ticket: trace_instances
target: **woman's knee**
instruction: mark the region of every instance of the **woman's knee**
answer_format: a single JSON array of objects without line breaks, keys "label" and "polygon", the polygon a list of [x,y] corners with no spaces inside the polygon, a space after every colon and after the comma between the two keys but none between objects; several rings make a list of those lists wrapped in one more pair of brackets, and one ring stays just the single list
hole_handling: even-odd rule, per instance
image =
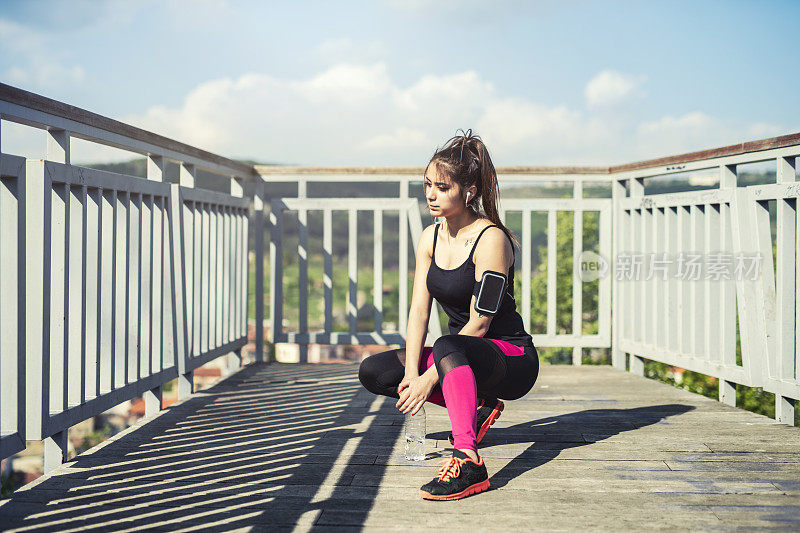
[{"label": "woman's knee", "polygon": [[441,379],[449,371],[458,366],[470,364],[466,355],[465,336],[454,334],[440,336],[433,344],[432,355]]},{"label": "woman's knee", "polygon": [[449,334],[439,337],[434,343],[432,349],[432,353],[435,361],[438,362],[443,358],[450,354],[457,352],[464,352],[463,340],[459,337],[464,337],[457,334]]},{"label": "woman's knee", "polygon": [[377,377],[379,374],[379,365],[376,364],[375,355],[371,355],[361,361],[358,374],[360,381],[365,388],[371,392],[376,393],[375,390],[377,387]]},{"label": "woman's knee", "polygon": [[358,373],[360,382],[369,391],[375,394],[387,395],[392,384],[384,383],[386,377],[397,373],[397,369],[393,366],[401,366],[393,349],[385,352],[368,356],[361,362]]}]

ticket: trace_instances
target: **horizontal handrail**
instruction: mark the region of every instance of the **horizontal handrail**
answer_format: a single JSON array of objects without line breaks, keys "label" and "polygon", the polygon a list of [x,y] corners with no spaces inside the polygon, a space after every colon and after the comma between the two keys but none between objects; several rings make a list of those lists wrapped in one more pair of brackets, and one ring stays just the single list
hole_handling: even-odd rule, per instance
[{"label": "horizontal handrail", "polygon": [[[796,146],[800,146],[800,132],[769,138],[744,142],[737,144],[623,164],[607,166],[497,166],[496,171],[499,176],[533,175],[558,177],[568,175],[585,179],[589,176],[598,176],[609,175],[612,180],[615,174],[626,173],[639,170],[663,168],[664,172],[683,171],[683,168],[671,168],[677,165],[759,152]],[[392,167],[358,166],[327,167],[268,165],[254,165],[254,171],[261,176],[269,176],[272,182],[273,176],[286,175],[306,176],[347,175],[400,175],[420,176],[424,173],[425,167]]]},{"label": "horizontal handrail", "polygon": [[[254,165],[254,170],[262,176],[285,175],[328,175],[332,174],[361,175],[405,175],[420,176],[425,172],[425,167],[389,167],[367,166],[362,167],[356,166],[330,167]],[[514,175],[519,174],[542,175],[562,175],[566,174],[585,175],[608,174],[608,167],[582,166],[507,166],[495,168],[498,175]]]},{"label": "horizontal handrail", "polygon": [[[60,126],[74,136],[98,143],[148,155],[161,155],[192,164],[210,171],[248,179],[252,178],[255,174],[253,166],[215,154],[169,138],[104,116],[96,113],[5,84],[0,83],[0,102],[19,106],[19,110],[7,107],[0,107],[0,115],[4,119],[39,128],[48,128],[54,126]],[[55,117],[63,118],[70,122],[86,126],[85,130],[66,124],[56,124],[32,115],[32,111]],[[101,135],[99,131],[92,132],[94,130],[111,133],[112,137]]]},{"label": "horizontal handrail", "polygon": [[715,148],[647,160],[609,167],[608,171],[612,174],[631,171],[676,165],[723,157],[727,157],[774,149],[800,145],[800,132],[781,136],[746,142]]},{"label": "horizontal handrail", "polygon": [[[355,166],[329,167],[324,166],[248,165],[128,124],[28,91],[5,84],[0,83],[0,100],[26,108],[66,119],[109,132],[123,135],[135,140],[228,168],[232,172],[243,177],[284,175],[365,174],[422,175],[424,167],[401,167]],[[793,146],[800,145],[800,132],[780,136],[750,141],[724,146],[618,165],[602,166],[508,166],[496,168],[498,174],[507,175],[523,174],[532,175],[602,175],[650,169]],[[6,118],[26,123],[26,118],[10,116]],[[94,141],[104,143],[102,139],[93,139]]]}]

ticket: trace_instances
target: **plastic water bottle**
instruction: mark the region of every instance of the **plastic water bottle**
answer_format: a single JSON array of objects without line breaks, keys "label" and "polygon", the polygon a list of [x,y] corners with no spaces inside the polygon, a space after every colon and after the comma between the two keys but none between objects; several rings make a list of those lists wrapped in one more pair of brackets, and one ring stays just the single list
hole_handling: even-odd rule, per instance
[{"label": "plastic water bottle", "polygon": [[425,460],[425,452],[426,420],[424,407],[421,407],[417,413],[412,416],[410,412],[406,414],[405,425],[405,456],[407,460],[416,461],[420,461]]}]

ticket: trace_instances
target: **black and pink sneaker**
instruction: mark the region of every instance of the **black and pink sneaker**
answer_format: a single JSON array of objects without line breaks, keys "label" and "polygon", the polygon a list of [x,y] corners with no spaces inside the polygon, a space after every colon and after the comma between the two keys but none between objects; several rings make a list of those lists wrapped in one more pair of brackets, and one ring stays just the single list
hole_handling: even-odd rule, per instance
[{"label": "black and pink sneaker", "polygon": [[434,500],[454,500],[459,499],[488,490],[490,485],[486,468],[483,460],[480,456],[477,463],[466,454],[458,450],[454,450],[453,456],[441,467],[433,480],[420,488],[420,494],[423,499]]}]

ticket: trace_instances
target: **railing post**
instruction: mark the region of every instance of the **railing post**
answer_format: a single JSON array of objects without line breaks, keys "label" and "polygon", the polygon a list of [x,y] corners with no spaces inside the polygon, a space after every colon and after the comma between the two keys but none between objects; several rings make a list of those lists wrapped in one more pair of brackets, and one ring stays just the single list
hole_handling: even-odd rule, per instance
[{"label": "railing post", "polygon": [[[192,395],[194,390],[193,370],[186,370],[189,357],[192,352],[190,348],[189,335],[190,330],[194,335],[193,322],[196,318],[195,313],[190,310],[194,300],[198,295],[194,293],[194,276],[198,276],[197,265],[193,264],[191,281],[187,281],[183,299],[184,304],[186,329],[186,342],[183,354],[177,353],[178,381],[178,401],[182,400]],[[179,171],[179,186],[173,186],[172,194],[180,196],[180,187],[194,188],[196,180],[196,168],[194,164],[181,163]],[[189,259],[188,254],[195,251],[188,250],[185,245],[190,236],[185,233],[186,227],[181,224],[181,234],[183,238],[178,241],[183,257],[182,265],[185,267]],[[177,210],[173,210],[173,216],[183,216],[187,221],[192,220],[193,226],[194,209],[190,210],[179,200]],[[181,270],[186,273],[188,268]],[[171,228],[175,227],[175,221]],[[185,275],[183,279],[188,279]],[[194,336],[192,340],[194,345]]]},{"label": "railing post", "polygon": [[68,443],[68,428],[66,428],[54,434],[44,440],[44,473],[46,474],[60,466],[64,462],[67,457]]},{"label": "railing post", "polygon": [[[25,329],[24,345],[25,361],[24,374],[25,384],[24,425],[23,440],[41,440],[45,418],[49,412],[50,380],[45,378],[50,373],[49,356],[50,302],[50,257],[52,185],[44,161],[28,160],[25,165],[25,176],[20,185],[24,190],[23,199],[25,203],[24,236],[25,267],[19,279],[20,283],[24,280]],[[56,443],[49,438],[45,438],[45,448]]]},{"label": "railing post", "polygon": [[162,393],[163,385],[159,385],[151,389],[144,391],[143,395],[145,402],[145,417],[149,417],[155,415],[161,410],[162,406],[163,392]]},{"label": "railing post", "polygon": [[[226,355],[226,363],[225,374],[230,374],[241,368],[243,361],[243,349],[240,348]],[[235,176],[231,176],[229,184],[231,196],[242,198],[244,193],[244,184],[242,178]],[[229,336],[228,341],[237,337],[235,324],[231,324],[231,312],[223,319],[229,322]],[[237,301],[240,295],[234,291],[229,295],[229,305],[237,306]],[[230,269],[236,271],[236,262],[234,258],[240,251],[235,251],[233,257],[229,258],[231,262]],[[228,228],[229,233],[228,237],[229,241],[236,232],[231,227]],[[239,242],[228,246],[228,250],[235,250]],[[224,281],[227,283],[230,281],[230,277]]]},{"label": "railing post", "polygon": [[283,328],[283,239],[283,212],[286,206],[283,201],[274,199],[271,201],[270,216],[270,308],[270,326],[273,345],[284,339]]},{"label": "railing post", "polygon": [[522,245],[521,249],[522,257],[522,316],[524,327],[527,332],[531,332],[531,247],[531,235],[532,231],[531,226],[531,210],[526,208],[522,213]]},{"label": "railing post", "polygon": [[[145,403],[145,416],[148,417],[157,413],[162,409],[163,384],[160,384],[153,388],[144,391],[143,395]],[[147,159],[147,179],[151,181],[163,182],[165,161],[163,156],[150,154]],[[147,351],[143,355],[152,365],[152,355],[149,350],[152,350],[152,343],[148,342],[145,345],[144,341],[142,347]],[[155,208],[155,203],[153,202],[150,207],[148,224],[152,224],[153,213]],[[141,328],[146,335],[152,334],[151,325],[146,328]],[[153,246],[153,242],[147,242],[148,236],[142,234],[142,238],[149,246]],[[144,197],[142,200],[142,206],[143,213],[146,212]],[[146,265],[151,272],[146,274],[152,277],[152,269],[151,265]],[[145,289],[151,291],[153,287],[152,280],[150,280],[150,286]],[[142,275],[145,275],[145,270],[146,266],[142,264]],[[151,256],[143,256],[143,261],[145,257],[150,257],[149,261],[153,262]],[[142,305],[146,306],[148,305],[143,299]],[[145,313],[142,313],[142,319],[145,320]],[[152,372],[152,368],[148,368],[148,372]]]},{"label": "railing post", "polygon": [[[629,371],[634,374],[640,376],[644,376],[644,359],[636,354],[630,353]],[[644,178],[634,178],[629,180],[630,190],[630,197],[644,197]],[[639,221],[643,220],[643,215],[634,219]],[[641,227],[636,229],[642,231]],[[635,250],[631,250],[631,252],[638,252]],[[630,280],[634,282],[638,280]],[[636,324],[640,323],[638,320]]]},{"label": "railing post", "polygon": [[[347,310],[350,339],[351,344],[358,344],[357,333],[357,318],[358,304],[357,300],[358,292],[357,280],[358,282],[357,241],[357,209],[351,207],[348,211],[348,297],[349,304]],[[305,362],[301,351],[300,362]]]},{"label": "railing post", "polygon": [[0,160],[0,173],[9,179],[0,181],[0,267],[0,321],[3,325],[3,333],[0,337],[0,460],[25,448],[25,426],[26,406],[24,397],[26,388],[22,381],[25,377],[25,362],[21,359],[25,357],[25,331],[26,325],[25,308],[26,263],[25,250],[25,222],[22,218],[25,213],[25,173],[26,159],[9,157],[8,161]]},{"label": "railing post", "polygon": [[230,188],[230,195],[239,198],[243,197],[244,190],[243,181],[241,177],[235,176],[231,176],[229,184]]},{"label": "railing post", "polygon": [[69,131],[62,129],[49,128],[47,131],[46,160],[52,161],[69,165],[70,164],[70,135]]},{"label": "railing post", "polygon": [[625,354],[620,348],[619,342],[621,325],[623,321],[621,315],[624,306],[620,305],[621,292],[620,287],[615,275],[614,268],[616,263],[615,259],[621,251],[621,209],[620,202],[625,196],[625,181],[613,179],[612,184],[612,216],[613,248],[612,257],[608,258],[610,267],[609,273],[612,281],[612,313],[611,350],[612,366],[620,370],[625,370],[626,363]]},{"label": "railing post", "polygon": [[[733,281],[725,280],[722,292],[722,299],[720,305],[723,316],[721,321],[722,327],[721,335],[722,351],[721,357],[724,365],[731,366],[736,366],[736,318],[737,314],[736,301],[736,288]],[[736,407],[736,383],[719,377],[719,401],[730,406]],[[733,211],[729,205],[722,202],[720,206],[720,214],[721,224],[724,229],[725,241],[723,245],[723,249],[727,247],[732,240],[732,221]],[[737,167],[733,165],[720,165],[720,189],[735,189],[737,185]],[[736,202],[734,197],[730,202]]]},{"label": "railing post", "polygon": [[374,210],[373,215],[373,296],[374,322],[374,328],[376,332],[383,333],[383,299],[382,294],[383,282],[383,212],[379,208]]},{"label": "railing post", "polygon": [[[255,272],[255,358],[256,362],[264,362],[264,288],[264,185],[263,178],[259,175],[256,182],[254,194],[253,232],[254,238]],[[273,332],[273,339],[276,334]]]},{"label": "railing post", "polygon": [[[38,399],[35,403],[26,405],[26,410],[33,408],[33,414],[39,417],[35,432],[40,435],[45,418],[48,414],[49,380],[43,372],[49,371],[48,354],[46,349],[40,356],[35,356],[38,360],[34,366],[27,366],[26,371],[33,379],[38,379],[39,383],[28,391],[40,393],[45,399]],[[68,427],[44,439],[44,469],[46,473],[60,466],[67,457]],[[62,129],[48,129],[45,159],[70,165],[70,133]],[[32,218],[28,218],[26,225],[26,236],[30,235],[31,230],[36,231],[38,236],[40,230],[45,231],[44,242],[37,238],[31,241],[26,241],[26,248],[32,253],[38,253],[37,241],[49,248],[50,235],[43,225],[36,228],[31,228]],[[42,179],[37,175],[35,188],[42,196],[35,193],[26,185],[26,198],[51,198],[51,187],[48,180]],[[34,209],[33,217],[42,221],[49,221],[50,214],[49,201],[45,200],[44,211],[33,208],[40,202],[26,202],[26,211]],[[30,342],[37,338],[28,334],[26,349],[34,349],[35,355],[39,352],[38,343]],[[31,298],[30,291],[26,298],[27,306],[40,298]],[[32,317],[29,308],[28,317],[41,324],[41,317]],[[39,283],[35,283],[37,290],[32,294],[37,295],[41,289]],[[43,175],[47,174],[43,164],[36,169],[40,169]],[[30,269],[35,262],[29,260],[25,268]],[[34,177],[29,173],[25,180],[29,180]],[[31,277],[34,273],[29,270],[26,274]],[[46,287],[45,294],[49,293],[49,287]],[[46,383],[43,391],[41,384]],[[49,319],[49,307],[46,315]],[[50,327],[45,322],[44,327]],[[41,411],[35,408],[41,406]]]},{"label": "railing post", "polygon": [[583,214],[581,201],[583,197],[583,181],[579,179],[575,179],[573,186],[573,201],[576,205],[573,214],[573,282],[572,293],[573,297],[572,314],[572,333],[575,338],[578,345],[573,347],[572,361],[573,365],[580,366],[582,363],[582,347],[578,340],[581,336],[582,332],[582,280],[576,273],[580,271],[579,259],[583,248]]},{"label": "railing post", "polygon": [[736,383],[720,378],[719,381],[719,401],[725,404],[735,407],[736,405]]},{"label": "railing post", "polygon": [[191,188],[195,188],[196,176],[196,169],[195,165],[186,163],[181,163],[179,173],[179,184],[184,187]]},{"label": "railing post", "polygon": [[[795,376],[795,307],[797,299],[795,281],[796,272],[795,259],[796,237],[797,239],[796,220],[797,210],[796,199],[779,199],[776,203],[777,212],[776,261],[776,294],[777,302],[776,353],[778,378],[792,380]],[[776,392],[775,396],[776,408],[776,421],[794,426],[795,400]],[[777,157],[777,183],[791,183],[796,182],[795,157]]]},{"label": "railing post", "polygon": [[[399,230],[398,242],[399,252],[398,260],[399,270],[398,320],[398,331],[405,339],[407,332],[408,308],[408,214],[406,209],[400,209],[398,216]],[[402,199],[409,199],[409,178],[404,176],[399,182],[399,197]]]},{"label": "railing post", "polygon": [[185,244],[187,237],[183,222],[183,200],[179,184],[172,184],[170,188],[168,214],[169,233],[168,252],[171,259],[167,274],[173,283],[167,284],[174,288],[169,296],[169,301],[165,301],[164,305],[172,310],[171,330],[172,338],[173,355],[178,374],[178,399],[183,399],[193,394],[193,370],[187,370],[189,359],[188,325],[187,301]]},{"label": "railing post", "polygon": [[546,333],[548,337],[554,337],[557,333],[556,329],[557,323],[557,301],[556,297],[557,293],[557,212],[554,207],[547,210],[548,219],[547,226],[547,292]]},{"label": "railing post", "polygon": [[[298,209],[298,221],[299,225],[298,238],[298,286],[299,290],[298,307],[298,330],[301,335],[308,337],[308,266],[307,235],[307,210],[303,209]],[[308,362],[308,340],[302,340],[298,343],[299,359],[300,364]],[[307,181],[303,178],[299,178],[297,183],[298,189],[297,199],[303,199],[307,198]]]}]

